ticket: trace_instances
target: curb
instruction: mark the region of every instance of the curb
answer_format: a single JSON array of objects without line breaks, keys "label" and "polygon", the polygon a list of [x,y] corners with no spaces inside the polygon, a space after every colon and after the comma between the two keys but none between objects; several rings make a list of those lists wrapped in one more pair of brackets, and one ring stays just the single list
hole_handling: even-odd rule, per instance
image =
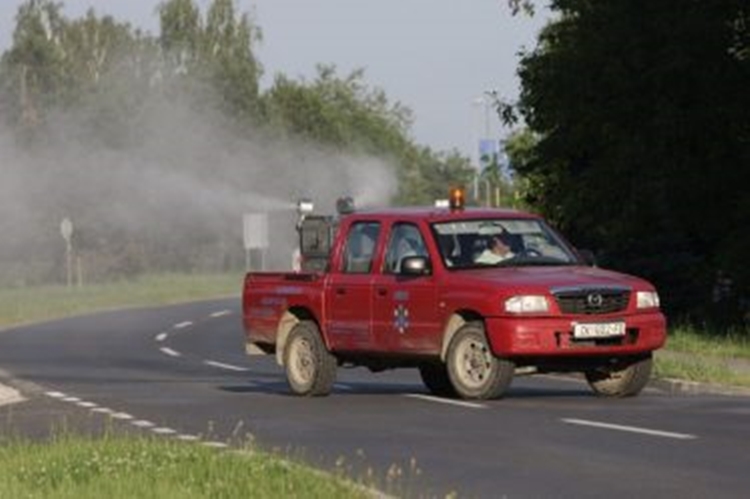
[{"label": "curb", "polygon": [[750,397],[750,388],[704,383],[679,379],[669,378],[663,378],[661,379],[655,379],[650,382],[649,386],[672,395],[712,395],[735,396],[746,396]]}]

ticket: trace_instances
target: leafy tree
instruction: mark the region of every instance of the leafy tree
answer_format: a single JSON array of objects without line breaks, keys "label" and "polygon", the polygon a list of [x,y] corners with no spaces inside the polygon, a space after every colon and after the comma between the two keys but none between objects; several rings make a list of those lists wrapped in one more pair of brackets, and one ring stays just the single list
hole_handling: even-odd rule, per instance
[{"label": "leafy tree", "polygon": [[397,153],[407,145],[407,131],[410,124],[410,111],[399,104],[391,104],[381,90],[369,88],[363,80],[363,70],[355,71],[343,78],[337,77],[335,67],[319,65],[317,77],[310,83],[292,80],[280,74],[265,96],[266,119],[273,126],[318,143],[326,144],[341,149],[356,150],[363,153]]},{"label": "leafy tree", "polygon": [[15,121],[25,127],[35,127],[43,118],[45,111],[62,100],[66,89],[66,73],[64,67],[64,53],[62,47],[62,42],[65,23],[60,11],[61,5],[50,0],[28,0],[18,8],[16,27],[13,34],[13,44],[10,50],[3,55],[3,86],[6,90],[6,106]]},{"label": "leafy tree", "polygon": [[718,270],[733,276],[733,299],[750,296],[750,276],[740,257],[750,251],[746,225],[750,215],[745,187],[750,181],[747,165],[750,160],[750,91],[750,68],[746,60],[748,11],[744,1],[728,0],[709,2],[673,0],[658,2],[623,0],[596,3],[589,0],[555,0],[551,7],[561,15],[542,32],[537,49],[523,57],[519,72],[522,80],[521,113],[539,140],[528,160],[517,164],[517,171],[529,181],[529,198],[579,243],[601,249],[604,262],[653,278],[661,288],[668,309],[675,313],[693,313],[708,304]]},{"label": "leafy tree", "polygon": [[[213,0],[208,9],[206,16],[202,15],[198,6],[193,0],[169,0],[159,5],[161,31],[160,42],[165,59],[167,76],[181,82],[189,91],[201,94],[201,99],[211,105],[216,104],[228,115],[245,121],[258,115],[259,89],[258,81],[261,74],[261,67],[254,54],[254,44],[261,40],[261,32],[251,21],[247,14],[237,16],[233,0]],[[204,100],[213,95],[213,100]]]},{"label": "leafy tree", "polygon": [[372,89],[365,84],[363,70],[355,71],[343,78],[337,76],[334,66],[319,66],[317,76],[313,82],[294,81],[280,74],[265,96],[264,104],[267,119],[271,126],[292,136],[300,137],[344,151],[367,154],[387,159],[396,164],[399,183],[399,193],[393,201],[399,204],[431,204],[437,199],[446,197],[448,188],[454,185],[469,185],[473,172],[467,159],[456,152],[441,153],[416,145],[409,136],[411,112],[399,103],[390,103],[382,89]]}]

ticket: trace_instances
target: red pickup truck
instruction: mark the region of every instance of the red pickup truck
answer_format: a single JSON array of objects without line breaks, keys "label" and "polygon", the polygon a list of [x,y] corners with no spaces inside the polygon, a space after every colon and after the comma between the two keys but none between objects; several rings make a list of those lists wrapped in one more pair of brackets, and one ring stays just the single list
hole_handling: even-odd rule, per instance
[{"label": "red pickup truck", "polygon": [[452,207],[387,209],[349,213],[337,220],[326,245],[325,229],[299,232],[315,238],[314,248],[324,248],[324,264],[291,273],[249,272],[244,279],[243,316],[248,351],[272,353],[285,370],[291,390],[298,395],[326,395],[332,390],[338,366],[365,366],[374,371],[404,367],[417,368],[426,387],[435,395],[477,399],[502,397],[516,373],[582,372],[595,394],[618,397],[637,395],[648,382],[652,366],[652,352],[665,344],[666,324],[655,288],[643,279],[595,267],[538,216],[514,210],[466,208],[458,203]]}]

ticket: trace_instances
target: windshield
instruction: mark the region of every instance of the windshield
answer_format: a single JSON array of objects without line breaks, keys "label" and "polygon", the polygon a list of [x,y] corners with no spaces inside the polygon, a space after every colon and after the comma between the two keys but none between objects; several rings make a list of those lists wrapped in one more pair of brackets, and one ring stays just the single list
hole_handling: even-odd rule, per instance
[{"label": "windshield", "polygon": [[432,224],[432,231],[445,266],[453,269],[476,268],[492,266],[569,265],[578,264],[577,258],[569,248],[543,221],[536,219],[482,219],[480,220],[465,220],[436,223]]}]

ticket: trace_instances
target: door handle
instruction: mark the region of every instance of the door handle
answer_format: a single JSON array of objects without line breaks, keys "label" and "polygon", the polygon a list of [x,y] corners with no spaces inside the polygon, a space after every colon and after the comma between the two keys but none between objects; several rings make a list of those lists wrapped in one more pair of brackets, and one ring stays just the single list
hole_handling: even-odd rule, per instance
[{"label": "door handle", "polygon": [[377,291],[378,296],[383,297],[387,296],[388,292],[386,288],[379,288]]},{"label": "door handle", "polygon": [[335,292],[337,296],[342,296],[346,294],[346,289],[344,288],[337,288]]}]

